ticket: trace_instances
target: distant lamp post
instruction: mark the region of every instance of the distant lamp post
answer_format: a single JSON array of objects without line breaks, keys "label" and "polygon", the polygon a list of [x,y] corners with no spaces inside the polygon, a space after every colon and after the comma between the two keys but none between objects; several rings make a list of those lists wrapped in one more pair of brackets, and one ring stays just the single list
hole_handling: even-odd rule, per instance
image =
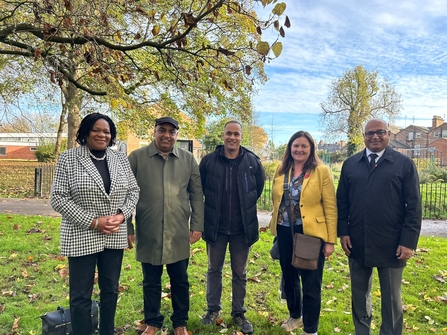
[{"label": "distant lamp post", "polygon": [[330,154],[329,149],[326,149],[323,154],[323,163],[329,166],[331,165],[330,156]]},{"label": "distant lamp post", "polygon": [[434,165],[434,155],[435,149],[434,147],[430,147],[429,149],[430,155],[430,165]]}]

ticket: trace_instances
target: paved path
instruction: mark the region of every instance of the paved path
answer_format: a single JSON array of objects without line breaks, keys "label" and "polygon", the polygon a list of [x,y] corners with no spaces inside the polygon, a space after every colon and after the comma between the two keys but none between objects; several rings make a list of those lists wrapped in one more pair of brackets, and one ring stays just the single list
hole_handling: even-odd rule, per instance
[{"label": "paved path", "polygon": [[[28,199],[4,198],[0,198],[0,213],[5,214],[9,213],[13,214],[30,215],[37,215],[53,217],[60,217],[60,214],[54,211],[51,206],[48,199],[38,199],[34,198]],[[447,237],[447,220],[423,220],[421,234],[425,236]],[[261,227],[267,227],[271,217],[271,213],[266,211],[259,211],[258,216],[259,222]]]}]

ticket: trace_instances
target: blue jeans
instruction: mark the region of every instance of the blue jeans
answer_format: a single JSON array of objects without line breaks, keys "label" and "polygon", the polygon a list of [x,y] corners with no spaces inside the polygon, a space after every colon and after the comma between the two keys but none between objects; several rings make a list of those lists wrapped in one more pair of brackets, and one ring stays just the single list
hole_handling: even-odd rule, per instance
[{"label": "blue jeans", "polygon": [[[173,312],[171,319],[174,328],[186,326],[188,320],[189,304],[189,284],[187,270],[188,268],[189,258],[170,264],[166,264],[166,268],[170,279],[171,289],[171,297]],[[144,307],[145,324],[161,328],[163,324],[164,316],[160,312],[162,287],[161,289],[161,276],[163,272],[163,265],[153,265],[149,263],[142,263],[143,277]]]},{"label": "blue jeans", "polygon": [[244,234],[232,235],[218,234],[217,239],[214,244],[207,243],[208,264],[207,281],[207,297],[208,311],[213,312],[221,310],[222,306],[221,302],[222,288],[222,270],[226,254],[227,244],[229,245],[230,256],[231,260],[232,280],[232,311],[231,315],[241,314],[247,312],[244,306],[244,302],[246,294],[246,270],[250,248],[246,244]]},{"label": "blue jeans", "polygon": [[[321,306],[321,292],[323,272],[325,258],[323,253],[321,252],[319,257],[317,270],[301,270],[294,268],[291,264],[293,248],[293,242],[291,228],[285,226],[277,225],[277,235],[280,258],[280,263],[285,283],[284,288],[290,317],[294,318],[298,318],[302,316],[304,327],[304,331],[308,333],[313,333],[317,332],[319,323],[319,317]],[[294,232],[303,233],[302,225],[294,225]]]},{"label": "blue jeans", "polygon": [[70,309],[73,333],[77,335],[91,335],[93,331],[91,317],[91,298],[93,289],[96,266],[98,269],[98,283],[100,290],[100,335],[114,335],[114,323],[118,294],[119,280],[123,255],[123,249],[105,249],[104,251],[90,255],[68,258],[70,278],[69,277],[70,295]]}]

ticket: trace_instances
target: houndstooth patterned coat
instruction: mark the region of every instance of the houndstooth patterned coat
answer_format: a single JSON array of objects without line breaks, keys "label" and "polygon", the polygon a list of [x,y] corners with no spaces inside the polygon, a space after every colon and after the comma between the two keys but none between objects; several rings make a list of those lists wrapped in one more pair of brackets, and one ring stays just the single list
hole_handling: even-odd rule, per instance
[{"label": "houndstooth patterned coat", "polygon": [[116,214],[118,210],[122,211],[126,219],[131,217],[139,198],[139,188],[132,172],[127,158],[124,153],[107,148],[107,161],[111,183],[109,195],[106,191],[102,178],[89,155],[89,150],[86,145],[63,152],[60,156],[58,161],[51,191],[51,206],[62,215],[61,236],[61,254],[70,257],[75,257],[87,255],[103,251],[104,248],[113,249],[123,249],[128,246],[126,220],[121,226],[118,232],[113,234],[104,234],[90,228],[92,220],[96,217]]}]

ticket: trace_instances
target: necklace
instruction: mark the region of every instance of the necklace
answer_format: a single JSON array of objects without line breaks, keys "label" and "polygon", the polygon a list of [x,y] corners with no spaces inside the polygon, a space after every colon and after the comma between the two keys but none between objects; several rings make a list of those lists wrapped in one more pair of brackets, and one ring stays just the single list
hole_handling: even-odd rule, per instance
[{"label": "necklace", "polygon": [[106,151],[103,156],[104,157],[97,157],[90,152],[92,151],[89,151],[89,156],[90,154],[91,158],[95,159],[97,161],[101,161],[105,160],[105,159],[107,155]]}]

